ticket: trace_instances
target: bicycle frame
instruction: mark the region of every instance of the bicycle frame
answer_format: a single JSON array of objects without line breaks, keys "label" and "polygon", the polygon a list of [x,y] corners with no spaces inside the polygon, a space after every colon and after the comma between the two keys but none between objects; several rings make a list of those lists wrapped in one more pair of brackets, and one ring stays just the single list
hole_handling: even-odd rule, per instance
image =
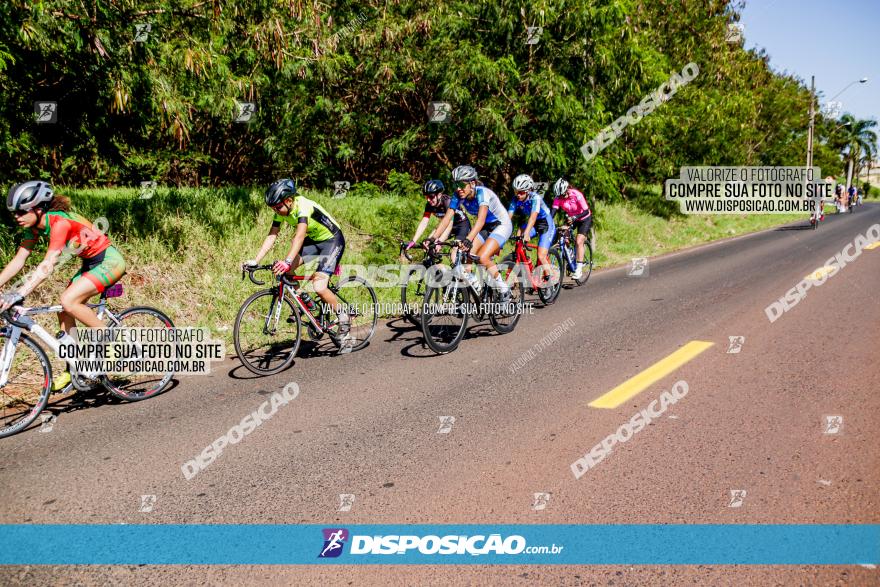
[{"label": "bicycle frame", "polygon": [[[23,330],[28,331],[41,341],[58,356],[61,344],[59,340],[28,316],[49,313],[60,313],[63,309],[61,305],[48,306],[29,308],[22,306],[15,306],[9,310],[10,314],[7,320],[8,324],[4,329],[9,333],[0,356],[0,388],[7,384],[10,370],[15,356],[15,352]],[[103,319],[104,314],[117,326],[120,322],[107,306],[106,299],[102,298],[100,302],[95,304],[86,304],[91,308],[96,309],[98,318]],[[65,363],[69,366],[72,374],[76,374],[74,362],[70,359],[65,359]]]},{"label": "bicycle frame", "polygon": [[[308,281],[307,276],[297,275],[276,277],[277,283],[277,292],[276,297],[279,302],[287,296],[294,301],[301,314],[307,317],[307,326],[313,327],[318,334],[322,335],[330,331],[316,318],[302,299],[298,290],[295,286],[297,282]],[[265,318],[264,329],[264,335],[270,331],[270,324],[277,325],[281,315],[283,303],[279,303],[268,312]],[[246,274],[252,282],[258,285],[264,285],[265,281],[258,281],[254,276],[254,272],[262,270],[271,270],[272,265],[266,265],[243,268],[243,279]],[[328,289],[338,296],[338,289],[328,282]]]},{"label": "bicycle frame", "polygon": [[[283,299],[286,292],[294,300],[302,313],[317,330],[319,333],[323,334],[327,331],[317,320],[302,299],[298,291],[294,286],[294,282],[305,281],[307,277],[299,275],[295,275],[290,278],[286,277],[278,281],[278,292],[279,300]],[[283,304],[278,303],[275,310],[274,323],[278,322]],[[292,279],[292,283],[286,283],[287,279]],[[267,316],[267,328],[268,324],[269,316]],[[330,287],[328,282],[328,289]]]},{"label": "bicycle frame", "polygon": [[[476,269],[481,274],[477,276],[479,282],[483,282],[483,287],[478,291],[473,285],[466,281],[462,284],[459,278],[455,276],[454,286],[451,291],[453,301],[459,288],[463,285],[468,293],[470,299],[479,310],[475,313],[470,313],[476,320],[481,321],[487,318],[488,314],[484,313],[485,306],[479,302],[484,301],[489,302],[488,293],[490,286],[488,280],[484,278],[488,275],[488,270],[480,264],[474,259],[468,258],[469,264],[475,265]],[[459,272],[463,264],[462,259],[466,254],[460,251],[452,267],[453,277]],[[446,297],[450,290],[444,287],[441,303],[445,304],[452,302]]]},{"label": "bicycle frame", "polygon": [[533,288],[543,287],[543,285],[538,283],[534,275],[534,267],[525,249],[532,249],[537,250],[537,245],[525,242],[525,239],[517,239],[515,254],[517,263],[522,263],[526,266],[531,284]]},{"label": "bicycle frame", "polygon": [[571,244],[571,228],[561,228],[559,241],[560,245],[559,250],[564,262],[565,262],[569,271],[575,271],[577,263],[576,258],[572,258],[571,253],[572,253]]}]

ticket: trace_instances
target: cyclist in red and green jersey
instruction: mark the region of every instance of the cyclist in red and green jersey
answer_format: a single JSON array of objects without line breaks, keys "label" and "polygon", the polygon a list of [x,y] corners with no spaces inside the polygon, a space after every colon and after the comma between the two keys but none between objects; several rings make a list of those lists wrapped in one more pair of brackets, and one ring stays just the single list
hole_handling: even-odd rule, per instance
[{"label": "cyclist in red and green jersey", "polygon": [[[66,260],[66,255],[76,255],[82,259],[82,266],[72,278],[59,299],[63,309],[58,315],[61,328],[69,334],[78,321],[89,327],[98,328],[105,325],[85,302],[118,281],[125,272],[125,261],[106,235],[83,216],[70,211],[70,202],[66,197],[55,194],[51,185],[41,181],[30,181],[15,186],[8,192],[7,208],[14,216],[16,223],[24,229],[17,253],[0,274],[0,289],[22,270],[34,247],[42,237],[49,237],[48,249],[43,260],[32,273],[25,277],[21,286],[0,296],[0,311],[4,311],[22,300],[51,275],[59,263]],[[69,380],[69,373],[65,373],[55,380],[54,389],[64,388]]]}]

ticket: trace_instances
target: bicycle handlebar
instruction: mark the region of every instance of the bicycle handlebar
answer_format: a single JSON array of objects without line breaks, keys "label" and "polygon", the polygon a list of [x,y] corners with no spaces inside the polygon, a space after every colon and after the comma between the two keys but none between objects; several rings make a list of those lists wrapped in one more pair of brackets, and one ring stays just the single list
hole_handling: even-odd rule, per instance
[{"label": "bicycle handlebar", "polygon": [[401,241],[400,244],[400,254],[410,262],[414,261],[408,251],[407,247],[408,243]]},{"label": "bicycle handlebar", "polygon": [[27,330],[29,329],[29,325],[16,321],[12,316],[12,310],[17,306],[13,306],[13,307],[7,310],[0,313],[0,317],[2,317],[5,321],[14,326]]},{"label": "bicycle handlebar", "polygon": [[[254,277],[254,272],[265,270],[272,270],[273,264],[267,265],[242,266],[242,280],[246,275],[255,285],[265,285],[266,282],[258,280]],[[289,279],[285,274],[280,276],[275,276],[275,279],[281,281],[286,285],[295,285],[295,280]]]}]

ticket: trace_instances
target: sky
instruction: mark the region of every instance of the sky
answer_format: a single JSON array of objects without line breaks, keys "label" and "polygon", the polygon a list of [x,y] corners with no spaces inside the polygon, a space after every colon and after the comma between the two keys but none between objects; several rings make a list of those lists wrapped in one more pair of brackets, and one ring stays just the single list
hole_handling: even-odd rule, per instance
[{"label": "sky", "polygon": [[748,0],[741,19],[745,49],[763,47],[769,55],[771,67],[777,71],[790,73],[804,80],[809,88],[810,75],[815,75],[820,104],[826,103],[853,81],[867,76],[868,83],[855,83],[833,100],[842,104],[842,112],[849,112],[858,118],[871,118],[880,121],[880,0]]}]

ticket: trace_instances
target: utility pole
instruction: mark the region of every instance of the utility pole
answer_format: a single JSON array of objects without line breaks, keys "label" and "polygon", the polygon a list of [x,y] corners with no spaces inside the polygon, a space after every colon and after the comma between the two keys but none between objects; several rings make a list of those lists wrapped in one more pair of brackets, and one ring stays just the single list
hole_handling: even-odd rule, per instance
[{"label": "utility pole", "polygon": [[[808,176],[810,168],[812,168],[813,156],[813,144],[815,116],[814,100],[815,90],[815,76],[811,76],[810,102],[809,117],[808,142],[807,149],[807,161],[806,165],[807,169],[805,176],[804,191],[805,195],[808,181],[809,182]],[[824,206],[819,199],[817,203],[817,209],[821,211]],[[813,181],[821,180],[821,178],[814,178]],[[816,222],[818,222],[818,213],[816,216]]]},{"label": "utility pole", "polygon": [[814,127],[815,121],[814,94],[815,96],[815,76],[811,76],[810,102],[808,139],[807,154],[807,168],[812,167],[813,155]]}]

